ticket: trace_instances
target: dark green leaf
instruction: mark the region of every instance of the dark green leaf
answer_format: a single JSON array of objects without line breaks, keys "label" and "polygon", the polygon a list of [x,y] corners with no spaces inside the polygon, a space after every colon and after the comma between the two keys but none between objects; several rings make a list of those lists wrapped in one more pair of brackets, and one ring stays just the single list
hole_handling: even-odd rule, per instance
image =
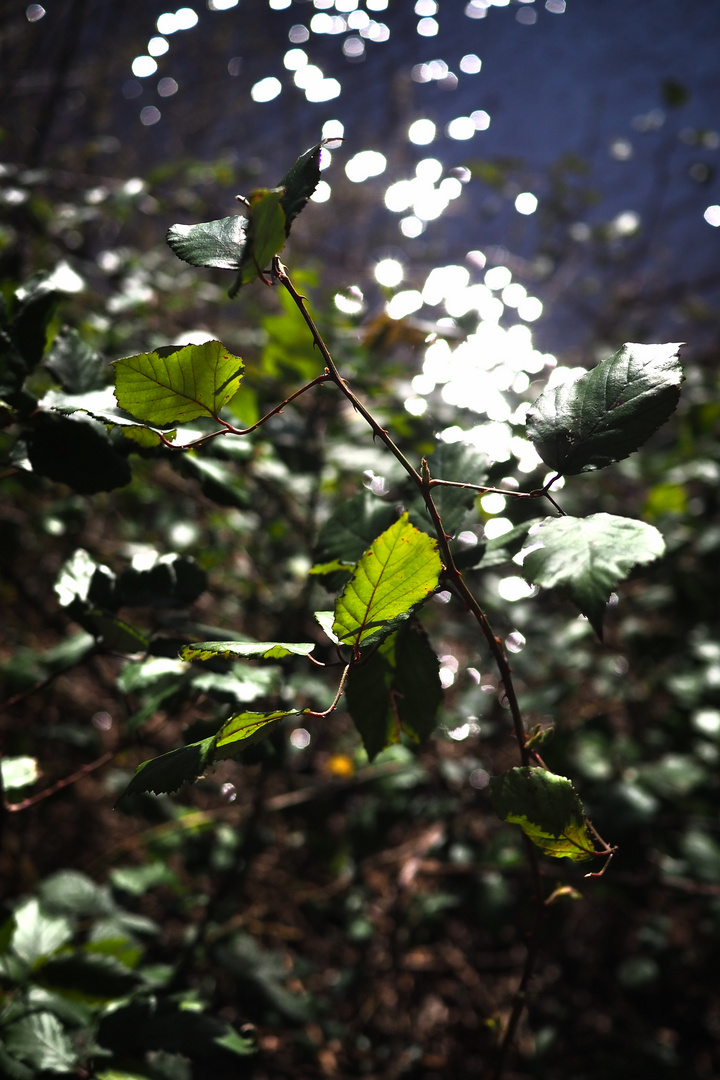
[{"label": "dark green leaf", "polygon": [[78,953],[70,956],[62,956],[49,960],[41,969],[38,980],[43,986],[68,994],[76,995],[87,1001],[109,1001],[128,996],[140,983],[140,978],[129,971],[122,963],[110,956],[90,953]]},{"label": "dark green leaf", "polygon": [[347,679],[345,696],[349,713],[363,741],[364,748],[371,760],[386,747],[399,741],[399,724],[392,706],[391,691],[395,672],[392,657],[394,642],[394,635],[384,643],[360,665],[353,665]]},{"label": "dark green leaf", "polygon": [[235,1030],[229,1023],[193,1010],[179,1008],[174,1002],[166,1000],[133,1002],[112,1012],[101,1020],[98,1032],[99,1043],[125,1055],[150,1050],[162,1050],[182,1053],[194,1060],[215,1056],[218,1050],[244,1056],[254,1053],[255,1047],[251,1040],[244,1040],[238,1035],[236,1040],[227,1039]]},{"label": "dark green leaf", "polygon": [[243,361],[232,354],[218,341],[210,341],[199,345],[190,345],[129,357],[115,362],[116,378],[115,396],[120,407],[139,420],[162,427],[183,423],[201,416],[217,417],[236,392],[242,378]]},{"label": "dark green leaf", "polygon": [[27,452],[33,471],[54,481],[65,483],[79,493],[88,494],[114,490],[129,483],[133,477],[127,460],[112,447],[105,432],[87,422],[50,414],[40,413],[35,417],[33,430],[27,435]]},{"label": "dark green leaf", "polygon": [[273,257],[281,252],[284,246],[286,237],[284,212],[281,204],[283,188],[267,190],[262,189],[251,192],[247,213],[249,220],[247,235],[247,241],[237,277],[228,294],[232,299],[242,286],[263,275],[263,271],[268,268]]},{"label": "dark green leaf", "polygon": [[172,553],[157,557],[153,566],[140,570],[132,566],[123,571],[117,579],[113,600],[115,607],[140,607],[144,606],[165,607],[183,607],[193,603],[207,589],[207,575],[192,558]]},{"label": "dark green leaf", "polygon": [[442,697],[442,689],[439,678],[439,661],[420,624],[413,620],[404,624],[397,633],[390,636],[368,660],[351,668],[345,689],[348,710],[362,738],[365,749],[371,759],[384,749],[399,742],[401,731],[417,743],[423,743],[434,730]]},{"label": "dark green leaf", "polygon": [[571,475],[602,468],[627,456],[639,448],[673,412],[678,402],[683,374],[678,358],[679,344],[646,345],[626,344],[617,353],[577,380],[543,393],[528,413],[527,434],[544,462],[560,474]]},{"label": "dark green leaf", "polygon": [[[459,483],[482,484],[486,482],[489,463],[489,459],[475,448],[461,443],[440,445],[427,459],[431,477]],[[478,497],[477,491],[460,488],[438,486],[431,489],[433,501],[441,517],[446,535],[453,536],[458,532]],[[434,535],[435,531],[428,511],[419,495],[415,495],[410,513],[411,522]]]},{"label": "dark green leaf", "polygon": [[289,235],[292,224],[297,216],[303,209],[314,192],[320,179],[320,161],[321,153],[324,142],[320,142],[301,155],[277,186],[285,190],[280,203],[285,215],[285,234]]},{"label": "dark green leaf", "polygon": [[569,779],[540,768],[518,767],[490,780],[490,790],[494,807],[500,819],[520,825],[527,836],[547,854],[558,858],[565,857],[575,861],[584,861],[592,857],[593,843],[587,827],[583,806]]},{"label": "dark green leaf", "polygon": [[201,642],[186,646],[178,653],[183,660],[210,660],[220,657],[228,659],[244,658],[257,659],[277,659],[292,655],[306,656],[316,647],[313,643],[289,643],[237,641],[224,641],[222,642]]},{"label": "dark green leaf", "polygon": [[168,244],[176,255],[182,260],[199,267],[214,267],[233,270],[239,270],[247,240],[248,221],[245,216],[237,215],[223,219],[192,225],[175,224],[169,229],[166,238]]},{"label": "dark green leaf", "polygon": [[108,381],[108,368],[74,328],[65,327],[56,335],[44,364],[56,378],[67,394],[83,394],[104,388]]},{"label": "dark green leaf", "polygon": [[523,574],[530,583],[549,588],[558,588],[573,601],[601,637],[605,604],[615,586],[626,578],[634,566],[648,563],[663,555],[665,547],[662,536],[654,527],[642,522],[606,514],[596,514],[585,518],[562,517],[546,519],[531,537],[533,543],[523,563]]},{"label": "dark green leaf", "polygon": [[184,783],[193,783],[214,760],[215,737],[211,736],[207,739],[184,746],[144,762],[139,765],[128,786],[122,794],[122,801],[131,795],[147,792],[152,792],[156,794],[172,793],[180,789]]},{"label": "dark green leaf", "polygon": [[321,528],[315,551],[316,563],[323,564],[337,560],[350,564],[346,570],[341,570],[321,583],[330,590],[336,591],[346,583],[348,574],[374,539],[398,518],[394,506],[384,502],[367,492],[363,492],[342,502]]}]

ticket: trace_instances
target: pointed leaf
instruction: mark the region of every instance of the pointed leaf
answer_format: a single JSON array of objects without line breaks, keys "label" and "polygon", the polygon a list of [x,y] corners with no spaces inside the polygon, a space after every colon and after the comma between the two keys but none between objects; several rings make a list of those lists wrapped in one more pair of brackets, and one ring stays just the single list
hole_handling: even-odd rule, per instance
[{"label": "pointed leaf", "polygon": [[334,612],[330,611],[315,611],[314,617],[327,637],[335,644],[340,644],[339,638],[333,631],[334,617]]},{"label": "pointed leaf", "polygon": [[236,295],[241,286],[262,275],[274,256],[282,251],[286,240],[285,216],[281,203],[284,192],[283,188],[261,189],[252,192],[249,199],[247,241],[237,277],[228,294],[232,298]]},{"label": "pointed leaf", "polygon": [[544,462],[559,473],[569,475],[599,469],[624,458],[639,448],[673,412],[678,402],[683,374],[678,358],[679,344],[646,345],[630,343],[623,346],[617,353],[577,380],[543,393],[528,412],[527,433]]},{"label": "pointed leaf", "polygon": [[119,406],[139,420],[161,426],[183,423],[201,416],[217,417],[236,392],[242,378],[243,361],[231,353],[218,341],[210,341],[200,345],[190,345],[129,357],[115,362],[116,376],[115,394]]},{"label": "pointed leaf", "polygon": [[121,797],[122,801],[130,795],[146,792],[159,794],[176,792],[185,783],[192,783],[212,764],[215,741],[216,737],[212,736],[204,740],[187,745],[141,763]]},{"label": "pointed leaf", "polygon": [[67,326],[62,328],[55,338],[45,361],[45,367],[49,369],[61,385],[64,391],[69,394],[81,394],[102,389],[108,382],[108,368],[95,351],[80,336],[77,330]]},{"label": "pointed leaf", "polygon": [[215,755],[217,759],[231,757],[269,735],[271,730],[269,726],[289,716],[304,715],[300,710],[284,710],[266,713],[247,711],[236,714],[227,720],[216,737],[216,748]]},{"label": "pointed leaf", "polygon": [[336,604],[333,631],[343,643],[352,645],[356,649],[361,645],[369,645],[383,638],[436,588],[442,567],[435,541],[409,523],[408,515],[404,514],[399,520],[376,539],[359,561],[352,576]]},{"label": "pointed leaf", "polygon": [[321,141],[301,155],[283,178],[278,186],[284,189],[281,203],[285,216],[285,234],[289,235],[292,224],[297,216],[303,209],[314,192],[320,179],[320,163],[321,151],[325,141]]},{"label": "pointed leaf", "polygon": [[439,661],[419,623],[413,620],[403,624],[398,632],[390,636],[368,660],[351,668],[345,689],[348,710],[363,740],[364,747],[371,759],[388,746],[398,743],[402,731],[416,743],[423,743],[436,727],[438,710],[442,700],[442,689],[439,678]]},{"label": "pointed leaf", "polygon": [[186,646],[180,650],[179,656],[184,660],[210,660],[220,657],[228,659],[244,658],[259,659],[277,659],[292,655],[308,655],[316,646],[312,643],[293,643],[226,641],[224,642],[201,642]]},{"label": "pointed leaf", "polygon": [[242,215],[236,215],[231,217],[193,225],[176,224],[171,227],[166,236],[167,243],[179,258],[195,266],[237,270],[240,266],[247,240],[248,220]]},{"label": "pointed leaf", "polygon": [[626,518],[605,514],[597,514],[584,518],[563,517],[546,519],[531,537],[533,544],[523,562],[523,573],[528,582],[548,588],[558,588],[569,597],[589,620],[600,637],[605,604],[615,586],[627,577],[634,566],[648,563],[663,555],[665,548],[663,537],[652,525]]},{"label": "pointed leaf", "polygon": [[530,839],[547,854],[557,858],[566,857],[574,861],[584,861],[592,857],[594,846],[588,830],[583,806],[569,779],[540,768],[518,767],[490,780],[490,790],[494,807],[500,819],[520,825]]}]

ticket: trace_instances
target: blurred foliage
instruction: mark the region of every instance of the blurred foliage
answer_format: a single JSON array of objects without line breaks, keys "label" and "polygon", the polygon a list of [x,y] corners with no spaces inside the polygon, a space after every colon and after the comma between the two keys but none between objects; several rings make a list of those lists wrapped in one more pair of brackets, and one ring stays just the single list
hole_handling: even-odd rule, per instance
[{"label": "blurred foliage", "polygon": [[[328,605],[322,576],[307,576],[311,565],[337,558],[333,534],[350,526],[382,532],[388,505],[402,504],[421,525],[403,478],[329,388],[322,386],[290,405],[256,437],[219,438],[186,455],[133,440],[93,419],[36,417],[46,394],[102,394],[111,383],[108,361],[171,344],[201,325],[243,357],[246,383],[228,407],[246,426],[322,369],[292,305],[269,288],[243,294],[240,319],[211,275],[192,277],[167,251],[117,243],[126,222],[150,212],[173,221],[176,202],[200,220],[205,210],[192,168],[175,166],[173,199],[164,195],[159,180],[80,188],[59,198],[27,171],[11,178],[29,196],[9,227],[2,259],[8,351],[1,436],[0,586],[7,640],[0,653],[7,796],[2,864],[7,919],[0,930],[1,1067],[11,1077],[79,1074],[178,1079],[207,1076],[472,1076],[485,1068],[523,965],[529,887],[521,836],[494,817],[487,791],[489,777],[518,763],[502,686],[458,605],[439,595],[423,615],[445,688],[439,729],[420,753],[402,741],[370,760],[346,715],[327,720],[289,715],[271,734],[172,799],[139,793],[112,810],[139,761],[213,736],[233,710],[330,704],[330,684],[301,657],[284,657],[268,665],[220,657],[199,667],[177,660],[179,648],[200,640],[318,641],[315,656],[332,663],[335,651],[320,639],[311,613]],[[544,881],[559,888],[541,929],[540,956],[513,1069],[521,1077],[709,1078],[717,1074],[720,1011],[715,958],[720,932],[720,845],[717,822],[720,739],[720,622],[717,609],[719,435],[718,375],[713,352],[690,351],[683,402],[670,424],[642,452],[606,472],[570,478],[558,496],[568,515],[596,509],[648,520],[664,534],[668,555],[621,584],[607,614],[604,644],[568,604],[550,593],[508,603],[497,590],[538,511],[533,501],[509,500],[503,512],[513,531],[486,541],[482,526],[493,516],[468,495],[442,512],[470,516],[477,552],[464,571],[499,633],[508,639],[520,702],[550,770],[573,778],[594,826],[620,849],[604,879],[587,884],[579,867],[543,862]],[[544,483],[545,469],[522,473],[517,458],[457,463],[436,433],[450,422],[472,427],[434,393],[420,418],[405,411],[398,380],[419,369],[423,333],[408,319],[381,333],[369,318],[341,316],[331,304],[335,284],[308,269],[303,281],[334,357],[409,455],[444,454],[443,474],[472,467],[489,485],[513,479],[527,491]],[[567,200],[577,199],[582,162],[559,162],[545,241],[559,244]],[[42,433],[48,423],[82,426],[80,485],[70,438],[61,462]],[[86,462],[102,453],[116,471],[112,489],[83,486]],[[619,346],[633,317],[609,298],[603,316]],[[14,345],[29,339],[36,363],[19,378]],[[482,182],[497,186],[513,162],[476,168]],[[44,801],[32,797],[85,766],[85,774]],[[114,754],[111,768],[91,769],[106,749]],[[77,232],[89,244],[68,250],[67,235]]]}]

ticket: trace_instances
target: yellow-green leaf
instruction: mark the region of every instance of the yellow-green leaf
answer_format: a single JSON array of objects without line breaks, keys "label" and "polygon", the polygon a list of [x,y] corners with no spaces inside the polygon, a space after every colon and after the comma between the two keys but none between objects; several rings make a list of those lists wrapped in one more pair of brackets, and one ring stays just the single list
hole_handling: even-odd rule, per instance
[{"label": "yellow-green leaf", "polygon": [[357,648],[371,645],[383,639],[413,612],[415,607],[425,599],[437,586],[442,564],[437,551],[436,541],[411,525],[405,513],[400,519],[378,537],[361,558],[337,602],[332,630],[342,642]]},{"label": "yellow-green leaf", "polygon": [[228,351],[219,341],[210,341],[200,345],[164,348],[150,353],[129,357],[115,362],[116,381],[115,394],[119,406],[138,420],[160,426],[167,426],[187,422],[201,416],[216,417],[238,390],[243,371],[243,361]]},{"label": "yellow-green leaf", "polygon": [[586,861],[594,855],[593,841],[588,829],[583,806],[569,779],[552,773],[542,768],[518,767],[492,779],[490,785],[492,801],[498,816],[503,820],[520,825],[525,833],[545,854],[558,858],[565,857],[575,861]]}]

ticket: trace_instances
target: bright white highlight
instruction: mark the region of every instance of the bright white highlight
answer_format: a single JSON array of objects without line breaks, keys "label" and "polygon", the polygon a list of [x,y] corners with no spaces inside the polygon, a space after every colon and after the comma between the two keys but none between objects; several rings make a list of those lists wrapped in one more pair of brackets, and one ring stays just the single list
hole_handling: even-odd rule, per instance
[{"label": "bright white highlight", "polygon": [[369,178],[383,173],[387,166],[387,160],[384,155],[376,151],[369,150],[359,152],[346,163],[345,170],[347,176],[352,182],[359,183],[363,182]]},{"label": "bright white highlight", "polygon": [[131,67],[132,73],[138,78],[145,78],[154,74],[157,70],[158,66],[156,61],[150,56],[145,55],[136,57],[133,61]]},{"label": "bright white highlight", "polygon": [[267,102],[274,99],[281,93],[282,87],[280,80],[275,77],[266,77],[253,85],[250,92],[253,100],[257,102]]},{"label": "bright white highlight", "polygon": [[409,126],[408,137],[410,141],[416,145],[427,145],[433,141],[436,135],[436,126],[430,119],[419,119]]},{"label": "bright white highlight", "polygon": [[387,258],[382,260],[376,265],[374,273],[378,283],[386,287],[393,288],[400,284],[404,276],[403,266],[398,260],[391,258]]},{"label": "bright white highlight", "polygon": [[705,221],[713,227],[720,227],[720,205],[714,204],[715,205],[708,206],[705,211],[703,216]]},{"label": "bright white highlight", "polygon": [[473,137],[476,131],[476,127],[474,122],[471,117],[458,117],[449,122],[445,129],[447,136],[455,140],[467,140]]},{"label": "bright white highlight", "polygon": [[390,300],[386,306],[387,313],[390,318],[398,320],[403,318],[420,309],[423,303],[421,294],[416,290],[407,290],[398,293]]},{"label": "bright white highlight", "polygon": [[528,584],[523,578],[516,576],[512,576],[500,580],[498,583],[498,592],[502,599],[513,602],[528,598],[534,592],[533,587]]},{"label": "bright white highlight", "polygon": [[515,200],[515,208],[519,214],[530,215],[534,213],[537,209],[538,201],[534,194],[527,192],[523,192],[518,195]]}]

